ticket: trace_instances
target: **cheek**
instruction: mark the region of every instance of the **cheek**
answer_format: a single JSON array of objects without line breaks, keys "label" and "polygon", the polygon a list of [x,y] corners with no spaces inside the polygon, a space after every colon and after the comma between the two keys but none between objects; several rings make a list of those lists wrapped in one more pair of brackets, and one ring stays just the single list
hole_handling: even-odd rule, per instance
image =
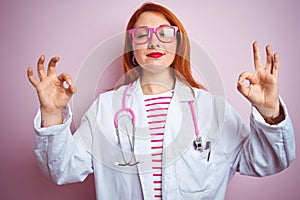
[{"label": "cheek", "polygon": [[147,48],[147,46],[145,45],[133,45],[135,44],[132,45],[133,49],[133,53],[134,57],[138,60],[142,59],[143,54],[144,56],[145,51]]},{"label": "cheek", "polygon": [[166,46],[166,49],[168,53],[167,56],[168,54],[168,60],[174,60],[175,57],[177,52],[177,43],[171,43],[173,44],[168,44],[170,45]]},{"label": "cheek", "polygon": [[147,49],[147,44],[141,45],[137,45],[133,44],[132,46],[134,51],[137,51],[140,50],[138,51],[143,50]]},{"label": "cheek", "polygon": [[133,54],[135,58],[138,62],[141,62],[142,61],[145,50],[141,49],[134,49]]},{"label": "cheek", "polygon": [[171,54],[176,54],[177,50],[177,43],[175,42],[168,44],[165,45],[165,48],[167,51],[168,52]]},{"label": "cheek", "polygon": [[175,58],[175,55],[177,54],[173,53],[169,53],[166,58],[165,61],[165,65],[171,65],[173,62]]}]

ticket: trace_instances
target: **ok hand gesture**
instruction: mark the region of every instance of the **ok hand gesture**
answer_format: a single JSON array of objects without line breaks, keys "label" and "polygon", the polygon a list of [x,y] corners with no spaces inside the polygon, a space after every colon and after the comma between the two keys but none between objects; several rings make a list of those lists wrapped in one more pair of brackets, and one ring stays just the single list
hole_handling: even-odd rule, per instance
[{"label": "ok hand gesture", "polygon": [[[279,104],[278,83],[278,79],[279,61],[277,52],[273,55],[270,45],[266,46],[266,65],[264,66],[261,59],[259,50],[257,42],[253,42],[253,49],[255,72],[253,73],[249,72],[245,72],[240,75],[238,81],[237,87],[241,94],[247,98],[258,110],[263,116],[272,118],[277,117],[280,113]],[[245,80],[250,81],[248,86],[243,85]]]},{"label": "ok hand gesture", "polygon": [[[48,65],[47,74],[44,69],[44,65],[45,57],[42,55],[39,59],[37,65],[37,70],[40,81],[39,81],[34,77],[32,68],[30,67],[28,68],[27,73],[28,78],[31,83],[36,89],[40,104],[42,119],[42,125],[44,127],[58,124],[62,123],[62,112],[65,107],[76,90],[76,88],[72,81],[71,76],[66,73],[63,73],[56,77],[56,64],[59,60],[59,57],[54,57],[50,60]],[[65,81],[68,85],[68,87],[63,86]]]}]

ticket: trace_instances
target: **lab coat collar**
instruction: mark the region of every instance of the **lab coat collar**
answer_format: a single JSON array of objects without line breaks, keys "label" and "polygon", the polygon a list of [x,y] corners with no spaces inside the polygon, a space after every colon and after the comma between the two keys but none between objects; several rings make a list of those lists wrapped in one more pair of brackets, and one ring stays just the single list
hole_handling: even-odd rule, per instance
[{"label": "lab coat collar", "polygon": [[[175,79],[175,84],[174,91],[174,95],[176,95],[178,99],[178,101],[193,101],[194,99],[194,94],[192,88],[191,88],[180,81],[176,78]],[[142,92],[140,82],[140,78],[133,83],[133,84],[130,91],[129,90],[128,95],[133,95],[133,93],[138,92]]]},{"label": "lab coat collar", "polygon": [[194,94],[192,88],[191,88],[188,86],[184,84],[177,79],[176,79],[175,83],[174,94],[176,94],[178,98],[178,101],[190,101],[194,100]]}]

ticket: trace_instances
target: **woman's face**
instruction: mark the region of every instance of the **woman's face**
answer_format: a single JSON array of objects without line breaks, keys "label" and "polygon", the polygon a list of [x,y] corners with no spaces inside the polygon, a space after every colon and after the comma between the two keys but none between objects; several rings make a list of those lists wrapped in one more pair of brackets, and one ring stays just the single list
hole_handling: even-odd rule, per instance
[{"label": "woman's face", "polygon": [[[176,53],[177,42],[176,39],[170,43],[164,43],[159,41],[155,33],[152,33],[152,37],[147,44],[138,44],[132,43],[133,47],[133,53],[136,60],[143,70],[154,73],[159,73],[169,68],[172,63],[173,63]],[[146,26],[150,28],[155,28],[166,25],[170,26],[169,22],[164,16],[157,13],[151,12],[143,12],[139,17],[134,26],[134,28]]]}]

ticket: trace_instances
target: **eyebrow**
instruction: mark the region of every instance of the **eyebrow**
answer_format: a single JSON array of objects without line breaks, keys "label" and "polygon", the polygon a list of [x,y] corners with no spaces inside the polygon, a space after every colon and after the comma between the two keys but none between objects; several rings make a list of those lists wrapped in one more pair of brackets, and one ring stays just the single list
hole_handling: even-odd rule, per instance
[{"label": "eyebrow", "polygon": [[[173,26],[168,24],[163,24],[158,26],[158,27],[169,26]],[[139,26],[134,28],[145,28],[145,27],[149,28],[151,27],[145,26]],[[155,28],[157,28],[156,26]]]}]

